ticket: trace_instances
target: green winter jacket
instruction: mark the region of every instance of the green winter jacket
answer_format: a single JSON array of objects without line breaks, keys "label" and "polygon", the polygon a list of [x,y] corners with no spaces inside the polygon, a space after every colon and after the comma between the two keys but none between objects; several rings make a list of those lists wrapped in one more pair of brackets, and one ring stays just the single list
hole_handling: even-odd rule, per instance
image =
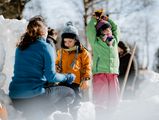
[{"label": "green winter jacket", "polygon": [[100,39],[102,38],[96,36],[96,30],[95,26],[97,22],[98,21],[94,18],[92,18],[88,24],[87,28],[86,29],[86,34],[89,42],[92,48],[93,52],[93,68],[92,70],[93,74],[102,73],[107,73],[118,74],[119,69],[119,65],[118,48],[119,34],[119,30],[116,24],[110,19],[107,21],[111,24],[112,28],[112,33],[114,37],[113,41],[113,46],[109,46],[104,42]]}]

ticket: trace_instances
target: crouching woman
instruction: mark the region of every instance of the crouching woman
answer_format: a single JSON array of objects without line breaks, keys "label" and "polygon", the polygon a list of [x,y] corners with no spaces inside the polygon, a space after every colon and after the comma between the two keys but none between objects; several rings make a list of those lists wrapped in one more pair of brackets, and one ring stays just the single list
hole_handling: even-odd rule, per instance
[{"label": "crouching woman", "polygon": [[[43,18],[40,16],[36,16],[32,18],[31,18],[27,26],[26,32],[25,33],[21,38],[21,40],[17,46],[15,54],[14,75],[10,84],[9,89],[9,95],[13,102],[13,105],[19,110],[23,112],[26,117],[31,117],[27,119],[42,119],[42,112],[44,115],[48,112],[52,112],[56,108],[60,106],[64,107],[62,108],[67,108],[67,106],[73,102],[75,95],[74,91],[71,89],[67,87],[61,86],[57,86],[53,84],[51,85],[53,86],[46,86],[47,83],[53,83],[65,81],[69,84],[70,84],[74,81],[75,77],[75,75],[70,73],[68,74],[62,74],[56,73],[55,66],[54,50],[52,46],[46,42],[47,32],[47,27],[45,23]],[[34,118],[35,114],[40,117],[38,118]]]}]

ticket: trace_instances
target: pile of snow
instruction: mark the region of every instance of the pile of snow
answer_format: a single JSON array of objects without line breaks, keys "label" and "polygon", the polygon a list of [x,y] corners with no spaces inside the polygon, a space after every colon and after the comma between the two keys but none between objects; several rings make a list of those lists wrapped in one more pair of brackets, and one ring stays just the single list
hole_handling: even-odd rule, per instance
[{"label": "pile of snow", "polygon": [[15,20],[4,19],[3,16],[0,16],[0,26],[1,30],[0,35],[0,57],[1,55],[0,64],[0,103],[5,105],[7,109],[9,117],[9,120],[24,120],[24,119],[19,112],[14,109],[11,104],[11,101],[7,94],[8,92],[8,86],[11,80],[11,78],[13,74],[13,68],[15,53],[16,44],[19,38],[24,31],[26,26],[26,20],[21,20],[21,21],[14,19]]},{"label": "pile of snow", "polygon": [[[85,102],[81,103],[81,105],[78,111],[78,119],[76,120],[95,120],[95,110],[94,105],[90,102]],[[68,113],[63,113],[59,111],[57,111],[53,113],[51,114],[53,115],[49,116],[49,119],[47,120],[73,120],[72,116]]]},{"label": "pile of snow", "polygon": [[[7,83],[3,85],[5,91],[7,92],[8,87],[8,83],[9,83],[13,74],[13,68],[15,52],[16,44],[18,41],[21,35],[24,33],[26,26],[27,23],[26,20],[20,20],[12,19],[14,20],[4,19],[3,16],[0,16],[0,26],[1,30],[0,35],[0,57],[1,55],[0,64],[0,78],[1,82],[7,82]],[[7,81],[6,80],[7,78]]]},{"label": "pile of snow", "polygon": [[26,118],[22,117],[22,113],[21,113],[14,109],[14,106],[13,108],[11,100],[5,92],[1,89],[0,90],[0,104],[6,107],[8,115],[8,120],[26,120],[24,119]]},{"label": "pile of snow", "polygon": [[13,68],[15,52],[16,44],[18,41],[21,35],[24,33],[26,25],[26,20],[19,20],[21,21],[14,19],[15,20],[4,19],[3,16],[0,16],[0,26],[1,30],[0,35],[0,53],[1,57],[0,62],[0,80],[5,81],[5,79],[7,79],[6,83],[4,87],[4,88],[7,93],[8,82],[10,82],[11,78],[11,77],[13,74]]}]

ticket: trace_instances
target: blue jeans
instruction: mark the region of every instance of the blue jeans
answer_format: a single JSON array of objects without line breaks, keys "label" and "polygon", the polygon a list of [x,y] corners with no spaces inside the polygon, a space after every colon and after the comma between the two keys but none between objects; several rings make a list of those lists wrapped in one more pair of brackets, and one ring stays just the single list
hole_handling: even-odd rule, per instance
[{"label": "blue jeans", "polygon": [[53,112],[58,110],[67,112],[66,111],[68,110],[68,106],[72,104],[74,102],[75,94],[73,90],[71,88],[63,86],[54,86],[56,87],[52,87],[46,88],[46,92],[43,94],[36,97],[25,99],[12,99],[13,104],[16,109],[23,112],[24,116],[28,119],[26,120],[34,120],[38,119],[39,120],[43,120],[47,117]]}]

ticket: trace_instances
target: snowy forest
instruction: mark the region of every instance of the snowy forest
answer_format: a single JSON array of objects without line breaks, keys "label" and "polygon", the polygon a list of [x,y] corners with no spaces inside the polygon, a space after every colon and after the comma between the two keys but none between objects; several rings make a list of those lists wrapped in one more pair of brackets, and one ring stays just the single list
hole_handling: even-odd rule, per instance
[{"label": "snowy forest", "polygon": [[[136,42],[136,47],[135,56],[133,56],[137,59],[138,69],[138,73],[136,85],[137,85],[135,92],[135,98],[128,100],[121,100],[117,109],[114,114],[110,117],[104,120],[150,120],[159,120],[159,113],[158,115],[159,108],[159,43],[159,39],[158,35],[159,31],[159,16],[157,11],[159,11],[159,0],[68,0],[1,0],[0,1],[0,65],[0,102],[6,107],[8,116],[8,120],[25,120],[21,113],[15,109],[14,109],[8,96],[8,88],[13,76],[13,68],[15,60],[15,53],[16,45],[21,36],[25,31],[29,19],[36,15],[40,15],[44,17],[46,21],[48,26],[55,29],[58,33],[58,38],[57,49],[61,48],[60,47],[60,39],[61,32],[64,27],[66,22],[71,21],[75,24],[79,31],[79,35],[83,45],[87,48],[90,53],[91,48],[86,36],[86,27],[92,16],[95,11],[99,9],[103,9],[105,15],[107,14],[111,18],[117,23],[120,29],[120,39],[129,45],[132,51]],[[78,120],[95,120],[95,114],[94,105],[92,102],[92,88],[90,87],[89,94],[90,100],[86,102],[81,102],[80,108],[78,112]],[[64,119],[62,120],[72,120],[66,114],[59,112],[54,112],[45,120],[55,120],[54,115],[59,113]],[[9,11],[8,16],[5,10]],[[92,86],[90,81],[89,85]]]}]

